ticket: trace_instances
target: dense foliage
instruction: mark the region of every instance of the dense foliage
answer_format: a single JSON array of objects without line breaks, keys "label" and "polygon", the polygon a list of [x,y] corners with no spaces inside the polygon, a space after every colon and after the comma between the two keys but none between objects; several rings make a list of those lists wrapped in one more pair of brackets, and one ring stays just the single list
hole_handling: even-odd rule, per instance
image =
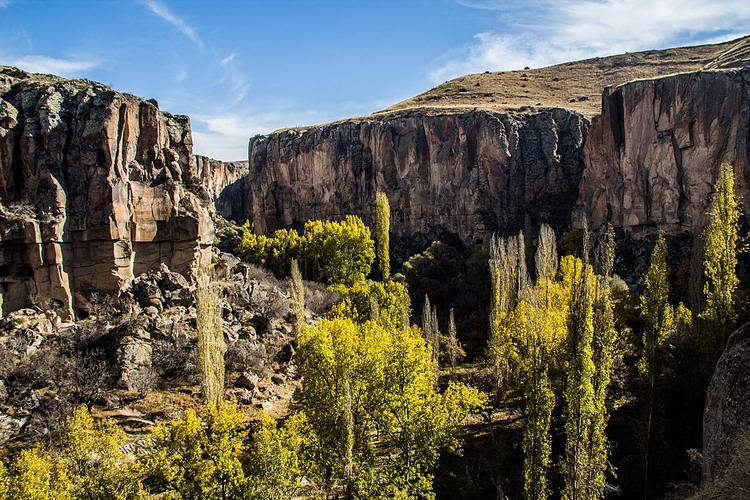
[{"label": "dense foliage", "polygon": [[299,260],[304,277],[330,285],[339,285],[352,286],[366,278],[369,273],[375,257],[374,243],[370,231],[359,217],[349,216],[340,222],[312,220],[306,223],[302,237],[295,229],[282,229],[275,232],[273,236],[256,235],[247,224],[235,251],[247,262],[266,267],[278,276],[287,276],[290,272],[291,260]]},{"label": "dense foliage", "polygon": [[[371,321],[359,324],[349,319],[325,320],[304,332],[300,339],[299,352],[299,368],[305,380],[299,403],[318,439],[320,475],[329,488],[340,485],[352,496],[359,498],[419,498],[432,496],[432,471],[441,450],[458,451],[458,424],[472,411],[480,406],[482,398],[477,390],[461,384],[450,384],[444,392],[437,391],[435,365],[428,346],[417,328],[390,328]],[[385,455],[376,453],[376,436],[378,446],[386,451]]]}]

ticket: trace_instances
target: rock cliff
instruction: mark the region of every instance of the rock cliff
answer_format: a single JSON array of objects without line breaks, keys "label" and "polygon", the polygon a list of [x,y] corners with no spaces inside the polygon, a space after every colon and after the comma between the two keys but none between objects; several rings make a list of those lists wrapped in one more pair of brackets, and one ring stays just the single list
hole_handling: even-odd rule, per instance
[{"label": "rock cliff", "polygon": [[0,228],[0,303],[3,313],[34,303],[58,309],[62,317],[70,317],[84,303],[89,291],[115,291],[132,278],[163,263],[180,272],[189,272],[212,242],[213,230],[208,210],[196,195],[187,190],[182,181],[197,168],[193,155],[189,118],[160,112],[155,101],[144,101],[93,82],[30,74],[13,68],[1,67],[0,72],[0,191],[2,224]]},{"label": "rock cliff", "polygon": [[188,183],[192,186],[201,186],[210,203],[208,208],[213,209],[220,215],[230,215],[235,206],[241,206],[242,193],[240,180],[248,173],[247,161],[225,162],[203,156],[195,155],[195,168],[190,174]]},{"label": "rock cliff", "polygon": [[370,223],[375,193],[380,190],[388,194],[394,219],[392,227],[398,248],[420,247],[449,232],[463,239],[483,240],[492,232],[521,227],[526,213],[534,219],[565,223],[576,201],[578,186],[583,168],[582,153],[589,122],[579,114],[558,108],[532,113],[505,114],[485,112],[429,116],[408,114],[385,120],[350,122],[301,131],[289,131],[251,138],[249,148],[249,174],[244,183],[244,207],[237,220],[252,214],[256,231],[267,232],[282,227],[299,225],[312,218],[335,218],[354,213]]},{"label": "rock cliff", "polygon": [[676,233],[703,227],[708,200],[721,163],[728,162],[733,165],[736,176],[736,192],[742,198],[747,214],[750,201],[747,182],[750,175],[750,69],[737,69],[694,72],[649,80],[641,80],[606,89],[602,99],[602,115],[594,118],[584,151],[586,166],[580,188],[579,209],[588,215],[591,225],[595,227],[609,219],[616,226],[637,234],[656,229]]}]

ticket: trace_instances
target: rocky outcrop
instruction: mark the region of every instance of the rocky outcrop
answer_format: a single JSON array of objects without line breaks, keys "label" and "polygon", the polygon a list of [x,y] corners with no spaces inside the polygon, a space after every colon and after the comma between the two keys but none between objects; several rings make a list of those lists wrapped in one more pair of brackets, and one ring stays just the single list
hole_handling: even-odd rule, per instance
[{"label": "rocky outcrop", "polygon": [[231,216],[233,211],[240,211],[242,206],[242,196],[241,179],[248,174],[248,165],[247,161],[226,162],[202,156],[195,155],[195,169],[191,172],[190,181],[191,185],[200,185],[210,202],[209,206],[222,216]]},{"label": "rocky outcrop", "polygon": [[706,71],[678,75],[652,80],[636,81],[604,90],[602,115],[594,119],[585,146],[585,169],[581,185],[579,206],[594,227],[609,219],[616,226],[636,234],[658,230],[675,233],[703,227],[708,200],[721,163],[728,162],[733,165],[736,175],[736,192],[742,198],[747,214],[750,201],[747,180],[750,174],[750,69]]},{"label": "rocky outcrop", "polygon": [[726,348],[718,363],[707,393],[703,424],[703,482],[709,483],[721,475],[722,471],[731,461],[738,441],[750,427],[750,363],[750,324],[746,324],[731,335]]},{"label": "rocky outcrop", "polygon": [[498,114],[485,112],[431,116],[408,115],[376,121],[350,122],[299,131],[294,130],[251,138],[249,148],[249,175],[245,178],[243,212],[231,214],[239,221],[251,215],[257,232],[268,232],[282,227],[300,225],[309,219],[342,217],[354,213],[370,223],[375,192],[384,191],[390,200],[396,249],[412,250],[448,233],[467,239],[484,240],[490,233],[521,227],[527,213],[532,219],[563,223],[574,206],[583,167],[582,149],[589,122],[579,114],[560,109],[551,109],[529,114]]},{"label": "rocky outcrop", "polygon": [[213,228],[205,203],[183,186],[185,177],[198,169],[193,156],[189,118],[160,112],[155,101],[144,101],[86,80],[67,80],[46,75],[32,75],[13,68],[0,68],[0,256],[0,306],[4,314],[33,303],[57,309],[62,316],[70,317],[83,305],[90,290],[113,292],[144,271],[165,263],[176,271],[189,273],[213,240]]}]

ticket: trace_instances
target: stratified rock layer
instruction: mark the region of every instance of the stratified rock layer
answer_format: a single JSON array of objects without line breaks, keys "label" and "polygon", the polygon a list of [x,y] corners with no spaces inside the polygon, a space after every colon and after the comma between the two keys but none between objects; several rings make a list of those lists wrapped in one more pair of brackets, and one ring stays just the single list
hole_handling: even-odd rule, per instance
[{"label": "stratified rock layer", "polygon": [[362,216],[366,223],[370,222],[376,191],[388,194],[393,215],[392,230],[401,248],[422,245],[449,232],[465,239],[483,240],[490,233],[522,226],[526,213],[534,219],[565,223],[575,203],[583,166],[582,149],[589,122],[579,114],[561,109],[552,109],[532,114],[498,114],[483,112],[464,114],[402,116],[383,121],[349,122],[301,131],[291,131],[254,137],[249,144],[249,174],[244,183],[244,213],[234,215],[237,220],[251,214],[257,232],[267,232],[282,227],[300,225],[309,219],[342,217],[351,214]]},{"label": "stratified rock layer", "polygon": [[610,219],[614,226],[636,233],[660,230],[675,233],[703,227],[709,197],[721,163],[728,162],[734,166],[737,194],[742,198],[747,214],[750,203],[747,181],[750,171],[750,69],[688,73],[652,80],[636,81],[604,90],[602,116],[594,118],[585,148],[585,169],[580,189],[580,209],[588,215],[591,227],[595,227]]},{"label": "stratified rock layer", "polygon": [[66,80],[51,76],[33,75],[11,68],[0,68],[0,191],[2,224],[0,228],[0,304],[4,313],[34,303],[58,308],[62,316],[69,316],[82,306],[89,291],[114,291],[137,275],[165,263],[178,272],[188,272],[212,242],[213,230],[207,207],[181,184],[184,173],[195,171],[189,118],[160,112],[155,102],[146,102],[93,82]]}]

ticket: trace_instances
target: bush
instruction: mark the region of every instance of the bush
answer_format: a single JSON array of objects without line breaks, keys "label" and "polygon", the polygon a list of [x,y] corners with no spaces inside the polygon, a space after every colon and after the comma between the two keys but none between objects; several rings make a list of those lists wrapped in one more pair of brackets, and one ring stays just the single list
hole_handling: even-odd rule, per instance
[{"label": "bush", "polygon": [[360,218],[348,215],[342,222],[320,221],[309,221],[305,224],[303,237],[294,229],[282,229],[275,232],[273,236],[255,235],[248,225],[243,227],[244,232],[236,250],[245,262],[264,267],[279,277],[289,276],[291,259],[295,259],[301,262],[301,269],[305,278],[321,282],[328,285],[340,285],[351,286],[363,280],[369,274],[375,257],[374,244],[369,231]]}]

